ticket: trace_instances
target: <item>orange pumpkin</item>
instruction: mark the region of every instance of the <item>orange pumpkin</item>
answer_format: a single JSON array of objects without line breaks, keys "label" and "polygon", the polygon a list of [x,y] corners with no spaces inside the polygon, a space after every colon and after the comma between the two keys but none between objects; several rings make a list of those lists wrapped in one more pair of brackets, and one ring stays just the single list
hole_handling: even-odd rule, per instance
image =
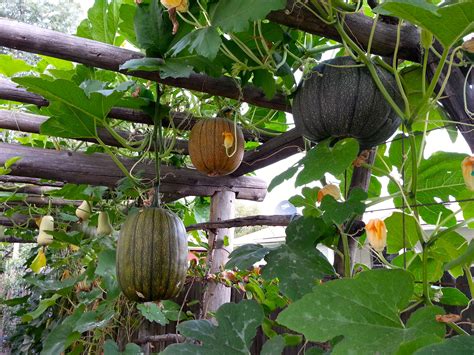
[{"label": "orange pumpkin", "polygon": [[197,170],[210,176],[222,176],[230,174],[238,168],[242,161],[244,153],[244,137],[240,127],[235,127],[233,122],[225,118],[212,118],[198,121],[192,128],[188,144],[190,157],[193,164]]}]

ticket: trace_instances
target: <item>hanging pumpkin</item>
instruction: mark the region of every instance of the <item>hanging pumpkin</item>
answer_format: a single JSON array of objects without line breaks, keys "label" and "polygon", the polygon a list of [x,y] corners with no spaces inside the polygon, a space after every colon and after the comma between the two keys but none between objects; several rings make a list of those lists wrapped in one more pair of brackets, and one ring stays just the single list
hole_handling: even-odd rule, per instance
[{"label": "hanging pumpkin", "polygon": [[142,302],[163,300],[171,298],[177,295],[184,284],[187,270],[187,259],[188,251],[186,230],[183,223],[176,214],[161,208],[145,208],[136,213],[129,215],[121,229],[117,247],[117,257],[116,266],[118,283],[125,296],[131,300]]},{"label": "hanging pumpkin", "polygon": [[[388,104],[376,85],[366,67],[362,67],[350,57],[338,57],[322,63],[314,68],[310,77],[302,82],[296,93],[293,104],[293,114],[296,127],[305,137],[316,142],[323,140],[330,137],[339,138],[352,137],[358,139],[361,149],[368,149],[384,142],[392,135],[401,124],[401,120]],[[396,81],[390,73],[376,65],[378,75],[387,91],[397,104],[401,106],[403,102],[397,89]]]},{"label": "hanging pumpkin", "polygon": [[190,157],[193,164],[197,170],[210,176],[222,176],[230,174],[238,168],[242,161],[244,153],[244,137],[240,126],[235,126],[233,122],[225,118],[212,118],[198,121],[192,128],[188,144]]}]

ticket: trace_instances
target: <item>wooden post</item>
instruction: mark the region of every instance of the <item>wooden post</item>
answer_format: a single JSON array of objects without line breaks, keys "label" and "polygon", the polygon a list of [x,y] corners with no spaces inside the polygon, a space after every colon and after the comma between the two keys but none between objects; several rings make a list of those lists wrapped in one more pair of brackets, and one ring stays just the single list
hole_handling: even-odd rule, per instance
[{"label": "wooden post", "polygon": [[[234,234],[234,229],[215,229],[214,232],[209,233],[209,244],[208,265],[210,274],[217,273],[222,270],[228,259],[229,254],[232,250],[232,242]],[[214,312],[224,303],[230,302],[231,296],[231,288],[227,287],[220,283],[215,282],[211,280],[208,285],[203,297],[202,310],[202,316],[209,319],[208,312]],[[225,220],[233,218],[235,213],[235,193],[231,191],[221,191],[216,193],[211,197],[210,218],[211,222]],[[225,240],[228,240],[228,246],[224,246]]]}]

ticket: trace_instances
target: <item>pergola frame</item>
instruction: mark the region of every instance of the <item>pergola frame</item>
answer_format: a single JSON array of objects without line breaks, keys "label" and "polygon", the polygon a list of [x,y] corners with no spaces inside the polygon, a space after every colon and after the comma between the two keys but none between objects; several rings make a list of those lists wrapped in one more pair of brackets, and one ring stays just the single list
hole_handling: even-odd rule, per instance
[{"label": "pergola frame", "polygon": [[[54,57],[154,81],[162,84],[234,99],[258,106],[291,113],[290,101],[280,92],[271,99],[267,99],[261,90],[252,86],[238,87],[230,77],[215,78],[200,74],[193,74],[188,78],[161,78],[157,72],[124,72],[118,68],[128,60],[143,58],[144,54],[95,41],[64,34],[0,18],[0,45],[11,48]],[[264,143],[254,150],[246,152],[244,161],[238,170],[230,177],[210,178],[190,169],[179,169],[163,166],[162,190],[169,200],[186,196],[212,196],[209,243],[212,247],[209,258],[212,262],[211,271],[217,271],[225,264],[229,249],[224,246],[224,236],[232,237],[232,231],[226,228],[233,226],[229,220],[233,219],[235,198],[240,198],[259,201],[265,197],[266,185],[259,179],[242,175],[274,163],[304,149],[304,142],[297,130],[293,129],[274,138],[264,136],[257,138]],[[85,155],[81,153],[61,152],[37,149],[0,143],[0,165],[11,157],[21,155],[22,159],[11,167],[13,175],[19,178],[38,178],[55,180],[60,183],[67,182],[114,186],[123,174],[108,157],[102,154]],[[336,40],[340,40],[335,28],[320,21],[307,10],[299,6],[295,0],[288,0],[287,9],[270,13],[267,18],[271,21]],[[471,121],[464,110],[462,90],[465,77],[460,68],[454,67],[445,90],[447,94],[441,101],[452,119],[458,122],[458,126],[472,150],[474,150],[474,133],[462,124]],[[393,54],[397,36],[397,26],[378,21],[372,43],[372,53],[388,57]],[[420,61],[419,34],[415,26],[405,25],[401,30],[398,54],[400,58],[415,61]],[[0,111],[0,127],[38,133],[41,117],[27,114],[11,114]],[[47,107],[48,102],[40,96],[19,88],[10,82],[0,80],[0,98]],[[373,20],[361,14],[348,14],[345,18],[345,24],[354,39],[364,47],[368,42],[373,24]],[[150,124],[152,119],[145,113],[127,109],[115,108],[109,113],[111,118]],[[212,287],[207,292],[205,307],[207,311],[214,311],[222,304],[229,300],[229,295]],[[350,188],[358,186],[367,190],[370,179],[370,169],[355,168]],[[139,166],[151,180],[154,176],[154,169],[146,162]],[[173,118],[186,122],[190,117],[185,113],[173,113]],[[430,60],[429,75],[433,74],[438,60],[434,57]],[[288,220],[284,218],[270,221],[260,218],[261,222],[286,224]],[[118,142],[101,132],[107,144],[117,146]],[[12,221],[0,216],[0,224],[9,225]],[[178,144],[181,153],[186,153],[185,141]],[[125,166],[131,167],[135,162],[123,159]],[[190,129],[191,124],[185,124],[181,129]],[[125,137],[129,137],[128,132],[117,132]],[[236,225],[242,225],[242,220],[234,220]],[[21,216],[16,216],[17,221],[23,221]],[[373,162],[373,153],[367,162]],[[246,132],[248,138],[252,132]]]}]

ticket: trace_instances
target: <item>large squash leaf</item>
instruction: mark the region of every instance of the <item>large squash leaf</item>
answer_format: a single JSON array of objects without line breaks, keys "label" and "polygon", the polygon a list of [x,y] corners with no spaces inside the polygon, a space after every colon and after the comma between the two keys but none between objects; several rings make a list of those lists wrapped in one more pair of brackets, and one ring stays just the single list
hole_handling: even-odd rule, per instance
[{"label": "large squash leaf", "polygon": [[474,30],[474,3],[470,1],[461,2],[439,8],[432,4],[424,0],[386,0],[373,10],[379,14],[395,16],[404,19],[429,31],[447,48],[452,45],[463,36]]},{"label": "large squash leaf", "polygon": [[256,302],[252,300],[244,300],[237,304],[229,303],[225,304],[219,308],[216,314],[217,326],[206,320],[193,320],[181,323],[177,328],[180,333],[189,339],[200,341],[203,345],[189,344],[174,344],[166,348],[161,354],[168,355],[186,354],[209,355],[219,355],[226,354],[230,355],[239,354],[250,354],[249,348],[256,333],[257,327],[261,325],[264,318],[264,314],[260,305]]},{"label": "large squash leaf", "polygon": [[120,14],[121,0],[114,0],[109,3],[108,0],[95,0],[94,4],[88,11],[88,18],[83,20],[78,27],[77,31],[77,35],[81,37],[87,38],[106,43],[119,46],[123,43],[123,38],[119,36],[117,32],[119,27],[120,19]]},{"label": "large squash leaf", "polygon": [[427,307],[417,310],[411,317],[405,326],[400,318],[400,311],[407,306],[414,289],[414,280],[410,274],[402,270],[371,270],[360,274],[355,279],[343,279],[328,282],[314,288],[313,292],[292,304],[278,316],[277,321],[281,324],[304,335],[308,341],[324,342],[339,336],[344,338],[333,347],[333,354],[371,354],[376,353],[391,354],[396,353],[401,346],[409,344],[412,351],[424,345],[439,342],[443,339],[445,330],[443,325],[435,321],[435,316],[444,312],[440,307]]},{"label": "large squash leaf", "polygon": [[326,276],[334,274],[334,270],[332,266],[320,251],[316,249],[317,242],[327,236],[334,232],[333,227],[326,225],[322,219],[311,217],[303,217],[292,222],[286,229],[286,244],[280,246],[276,249],[270,252],[265,258],[266,263],[262,274],[264,278],[268,279],[279,278],[279,283],[280,291],[285,295],[293,300],[299,299],[304,295],[312,290],[317,283]]},{"label": "large squash leaf", "polygon": [[87,93],[73,82],[62,79],[51,81],[51,80],[35,77],[22,77],[13,79],[14,81],[30,90],[43,96],[49,100],[48,112],[51,116],[48,120],[41,125],[41,133],[47,135],[69,138],[92,138],[96,137],[96,128],[107,115],[110,110],[123,96],[125,91],[128,87],[126,82],[115,90],[100,90]]},{"label": "large squash leaf", "polygon": [[384,221],[387,229],[387,253],[392,254],[397,254],[401,249],[414,247],[419,240],[418,233],[418,228],[416,220],[413,216],[405,214],[399,212],[395,212]]},{"label": "large squash leaf", "polygon": [[210,10],[211,20],[213,25],[221,27],[224,32],[243,32],[247,30],[249,26],[249,21],[264,19],[269,12],[282,9],[286,6],[287,0],[261,0],[257,1],[251,0],[224,0],[216,3]]},{"label": "large squash leaf", "polygon": [[449,338],[442,342],[442,343],[430,345],[422,348],[415,352],[415,355],[443,355],[447,354],[454,355],[459,355],[472,354],[474,347],[474,336],[457,336],[455,337]]}]

